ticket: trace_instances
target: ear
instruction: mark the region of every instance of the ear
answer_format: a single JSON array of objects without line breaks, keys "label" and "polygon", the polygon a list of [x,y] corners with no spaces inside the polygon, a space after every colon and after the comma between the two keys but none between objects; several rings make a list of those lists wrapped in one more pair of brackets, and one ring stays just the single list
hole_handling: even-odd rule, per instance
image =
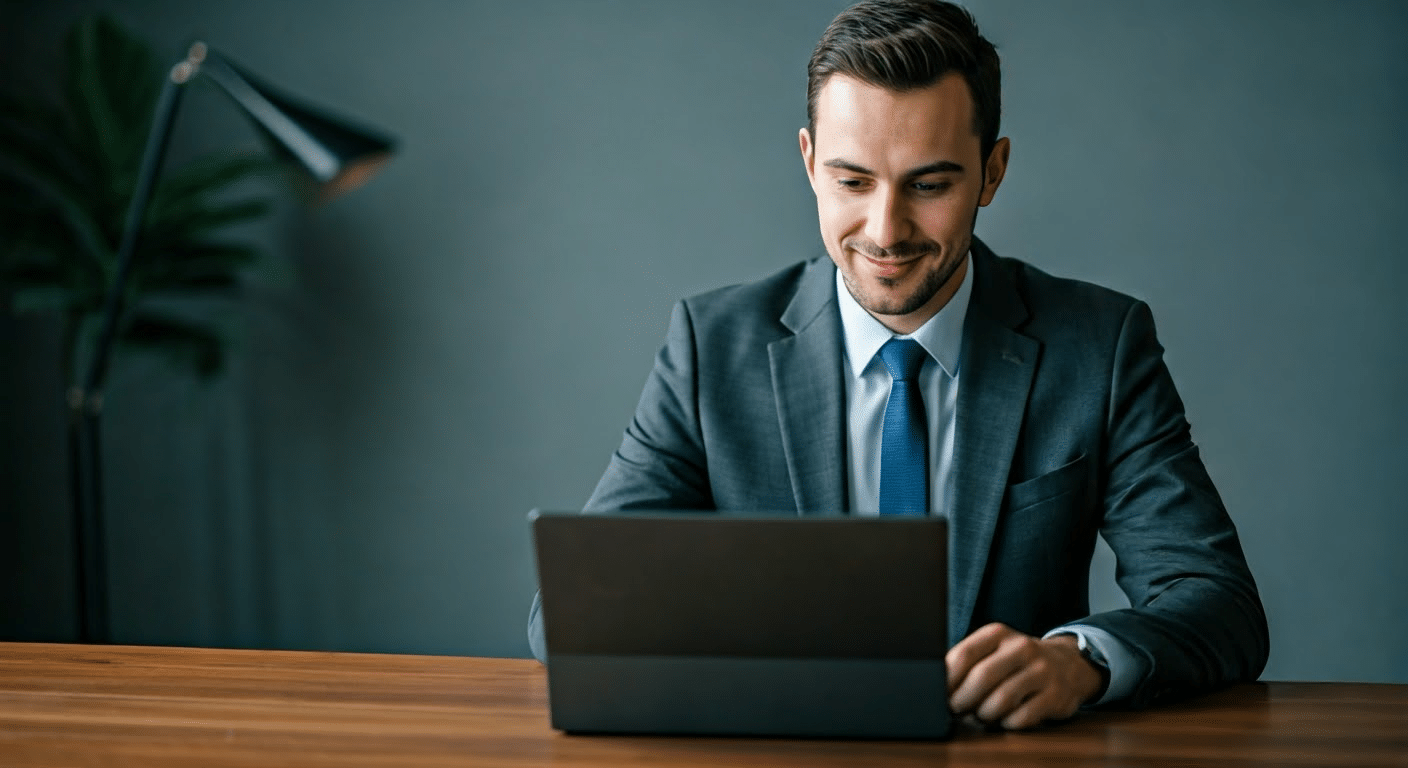
[{"label": "ear", "polygon": [[987,206],[993,200],[999,186],[1004,178],[1010,155],[1010,140],[1004,137],[997,140],[984,166],[984,184],[980,195],[979,206]]},{"label": "ear", "polygon": [[799,130],[799,145],[805,168],[809,181],[815,190],[814,159],[814,148],[809,131],[805,126]]}]

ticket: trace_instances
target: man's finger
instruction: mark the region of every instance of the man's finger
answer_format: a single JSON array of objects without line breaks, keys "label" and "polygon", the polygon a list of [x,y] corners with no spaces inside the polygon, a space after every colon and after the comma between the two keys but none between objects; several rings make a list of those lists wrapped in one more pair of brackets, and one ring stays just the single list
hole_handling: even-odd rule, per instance
[{"label": "man's finger", "polygon": [[1033,728],[1049,721],[1066,719],[1074,715],[1079,707],[1079,703],[1053,689],[1047,689],[1039,692],[1014,709],[1002,719],[1001,724],[1005,729],[1016,730]]},{"label": "man's finger", "polygon": [[1043,678],[1039,672],[1031,666],[1020,664],[992,688],[973,708],[974,713],[979,720],[988,723],[1003,723],[1005,728],[1007,718],[1039,696],[1043,689]]},{"label": "man's finger", "polygon": [[957,690],[974,666],[997,650],[1002,641],[1012,630],[1004,625],[994,623],[986,625],[970,634],[948,651],[945,658],[947,673],[948,692],[951,695]]},{"label": "man's finger", "polygon": [[1011,678],[1026,669],[1036,654],[1030,638],[1010,630],[993,651],[972,666],[956,689],[950,693],[950,706],[956,713],[976,710],[996,691]]},{"label": "man's finger", "polygon": [[1000,723],[1004,729],[1013,730],[1022,730],[1036,727],[1048,720],[1059,716],[1048,711],[1051,707],[1049,697],[1037,691],[1023,702],[1001,718]]}]

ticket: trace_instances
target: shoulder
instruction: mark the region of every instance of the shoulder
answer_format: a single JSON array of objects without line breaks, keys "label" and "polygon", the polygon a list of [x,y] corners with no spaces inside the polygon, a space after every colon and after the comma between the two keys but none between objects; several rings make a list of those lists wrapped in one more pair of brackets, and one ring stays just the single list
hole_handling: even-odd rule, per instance
[{"label": "shoulder", "polygon": [[1069,305],[1083,308],[1088,311],[1108,311],[1122,315],[1133,305],[1139,302],[1137,298],[1116,290],[1092,282],[1053,275],[1020,259],[998,256],[998,260],[1011,276],[1022,294],[1034,308],[1050,305]]},{"label": "shoulder", "polygon": [[[1148,308],[1141,300],[1122,292],[1087,281],[1053,275],[1021,259],[998,256],[987,250],[987,258],[982,260],[994,274],[985,282],[993,286],[1008,285],[1025,311],[1026,319],[1020,324],[1022,331],[1039,336],[1052,336],[1090,340],[1106,338],[1112,333],[1117,333],[1133,314],[1147,315]],[[989,292],[998,297],[1006,293],[1000,288]]]},{"label": "shoulder", "polygon": [[684,299],[681,304],[697,328],[727,328],[733,330],[750,328],[763,332],[787,333],[781,319],[796,302],[801,292],[816,294],[817,304],[825,304],[826,297],[820,288],[831,280],[832,263],[824,256],[796,263],[758,280],[726,286]]}]

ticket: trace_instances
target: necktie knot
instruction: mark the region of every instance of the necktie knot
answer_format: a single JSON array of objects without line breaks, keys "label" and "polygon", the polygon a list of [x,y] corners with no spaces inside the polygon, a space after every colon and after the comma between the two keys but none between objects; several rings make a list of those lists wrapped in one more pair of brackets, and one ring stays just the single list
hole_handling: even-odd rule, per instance
[{"label": "necktie knot", "polygon": [[915,381],[925,360],[928,356],[926,350],[914,339],[892,339],[880,348],[879,355],[893,379],[900,381]]}]

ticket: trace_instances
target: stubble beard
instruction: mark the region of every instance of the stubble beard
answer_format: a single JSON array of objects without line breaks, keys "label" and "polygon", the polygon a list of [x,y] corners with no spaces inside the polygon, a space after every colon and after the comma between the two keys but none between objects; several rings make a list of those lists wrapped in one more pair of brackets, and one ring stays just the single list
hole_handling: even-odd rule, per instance
[{"label": "stubble beard", "polygon": [[[891,300],[872,295],[842,270],[843,282],[857,303],[872,314],[890,316],[902,316],[915,312],[927,304],[953,277],[965,260],[971,245],[972,230],[950,259],[941,260],[927,271],[913,291],[907,295]],[[903,243],[892,249],[882,249],[867,241],[849,241],[842,244],[842,248],[848,248],[873,258],[900,258],[911,257],[926,258],[942,249],[939,244],[932,242],[913,244]],[[904,279],[877,277],[876,281],[886,288],[896,288],[904,283]]]}]

